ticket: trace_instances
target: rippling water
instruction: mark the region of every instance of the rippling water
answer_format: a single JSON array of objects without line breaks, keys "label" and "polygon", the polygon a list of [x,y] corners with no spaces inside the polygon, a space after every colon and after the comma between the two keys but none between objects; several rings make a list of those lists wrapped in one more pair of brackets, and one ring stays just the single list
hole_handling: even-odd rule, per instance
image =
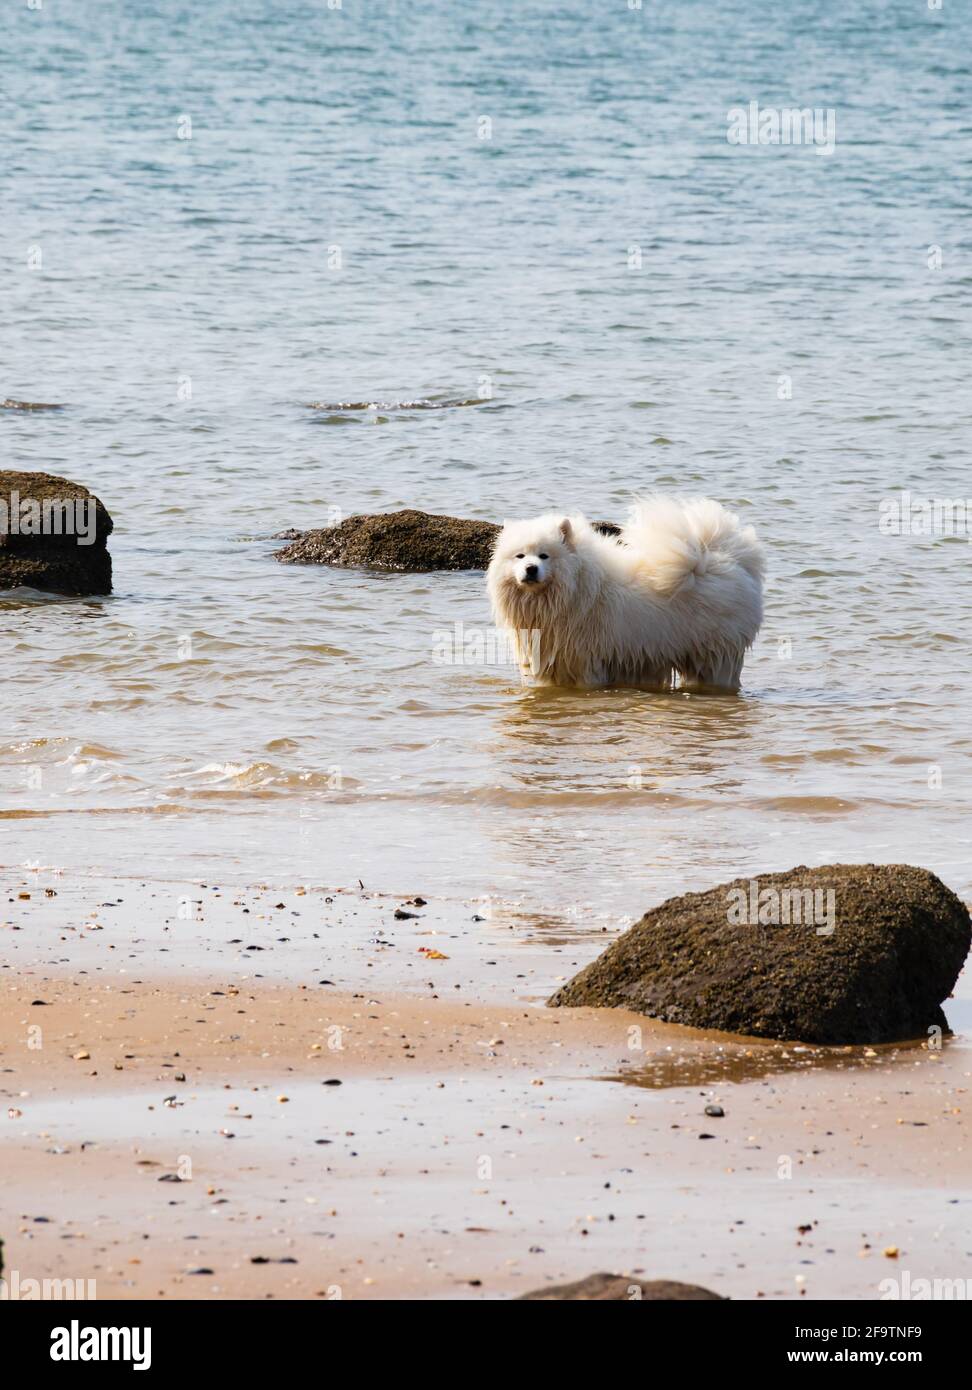
[{"label": "rippling water", "polygon": [[[481,6],[243,1],[180,6],[143,3],[10,9],[1,64],[5,137],[0,273],[0,396],[66,403],[60,413],[0,413],[5,465],[59,472],[91,485],[114,514],[115,596],[103,601],[0,595],[4,720],[0,727],[1,859],[159,875],[202,874],[507,895],[533,902],[632,912],[670,891],[796,862],[910,859],[969,892],[969,545],[964,537],[882,536],[879,499],[905,488],[932,498],[969,494],[970,15],[959,6],[717,3]],[[481,575],[393,576],[278,566],[271,534],[358,511],[408,506],[499,519],[561,505],[619,518],[635,490],[711,492],[756,524],[770,555],[767,619],[738,700],[628,692],[522,693],[507,669],[437,663],[436,633],[488,622]],[[835,109],[836,151],[728,144],[726,110],[750,102]],[[482,399],[477,408],[394,408],[394,403]]]}]

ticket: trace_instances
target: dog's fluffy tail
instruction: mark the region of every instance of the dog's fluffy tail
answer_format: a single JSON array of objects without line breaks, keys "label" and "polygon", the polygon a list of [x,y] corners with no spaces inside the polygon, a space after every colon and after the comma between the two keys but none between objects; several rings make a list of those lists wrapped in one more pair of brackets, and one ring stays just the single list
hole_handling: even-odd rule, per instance
[{"label": "dog's fluffy tail", "polygon": [[661,593],[670,595],[693,588],[705,576],[725,575],[739,565],[759,584],[764,574],[763,554],[752,526],[742,526],[737,516],[713,500],[704,498],[680,500],[661,496],[650,496],[640,500],[632,507],[629,521],[622,529],[622,542],[637,551],[652,586]]}]

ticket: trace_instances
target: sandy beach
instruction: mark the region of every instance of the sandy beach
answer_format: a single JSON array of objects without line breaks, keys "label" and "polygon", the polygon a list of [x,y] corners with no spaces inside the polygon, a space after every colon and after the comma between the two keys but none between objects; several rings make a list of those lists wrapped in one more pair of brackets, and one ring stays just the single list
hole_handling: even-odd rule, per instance
[{"label": "sandy beach", "polygon": [[[566,975],[592,956],[605,938],[549,944],[550,922],[474,921],[473,905],[304,889],[94,881],[28,873],[4,905],[0,1022],[6,1266],[22,1278],[94,1278],[99,1298],[501,1299],[605,1269],[644,1278],[681,1278],[734,1298],[878,1298],[880,1281],[907,1267],[914,1277],[968,1265],[969,1104],[972,1052],[960,1036],[942,1046],[822,1049],[694,1032],[616,1010],[545,1010],[553,956]],[[187,898],[197,919],[180,919]],[[544,952],[529,942],[547,931]]]}]

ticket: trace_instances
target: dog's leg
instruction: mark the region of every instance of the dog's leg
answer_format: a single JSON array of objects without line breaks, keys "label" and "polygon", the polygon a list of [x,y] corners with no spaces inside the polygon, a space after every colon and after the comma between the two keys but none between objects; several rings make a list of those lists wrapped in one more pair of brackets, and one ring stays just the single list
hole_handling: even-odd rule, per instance
[{"label": "dog's leg", "polygon": [[727,653],[723,657],[704,660],[697,664],[687,665],[679,669],[683,689],[699,693],[708,692],[737,693],[740,687],[742,666],[744,657],[744,653]]},{"label": "dog's leg", "polygon": [[669,664],[651,664],[634,662],[621,664],[606,671],[602,685],[608,685],[633,688],[657,693],[673,690],[675,671]]},{"label": "dog's leg", "polygon": [[675,670],[669,665],[665,664],[657,666],[643,667],[636,685],[642,689],[659,692],[672,691],[674,684]]}]

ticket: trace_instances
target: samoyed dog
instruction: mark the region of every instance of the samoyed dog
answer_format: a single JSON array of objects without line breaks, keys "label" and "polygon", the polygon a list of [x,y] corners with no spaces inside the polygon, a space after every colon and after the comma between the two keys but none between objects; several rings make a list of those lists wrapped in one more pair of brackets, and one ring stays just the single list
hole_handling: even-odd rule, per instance
[{"label": "samoyed dog", "polygon": [[754,531],[716,501],[704,499],[679,500],[657,496],[638,501],[617,537],[603,534],[582,516],[550,513],[532,520],[506,521],[497,539],[486,579],[495,625],[508,630],[522,674],[532,684],[588,688],[612,685],[667,689],[678,676],[683,688],[737,692],[744,658],[762,623],[763,555]]}]

